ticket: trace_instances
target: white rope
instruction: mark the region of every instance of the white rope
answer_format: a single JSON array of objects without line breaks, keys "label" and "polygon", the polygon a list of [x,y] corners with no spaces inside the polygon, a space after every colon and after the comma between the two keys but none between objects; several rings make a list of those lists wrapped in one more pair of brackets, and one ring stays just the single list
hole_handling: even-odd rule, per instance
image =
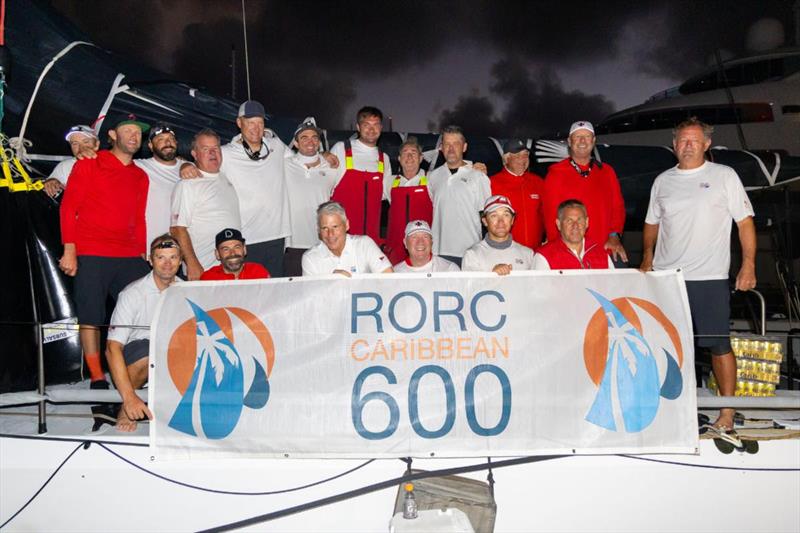
[{"label": "white rope", "polygon": [[31,110],[34,102],[44,78],[57,61],[66,54],[73,48],[79,45],[96,46],[92,43],[83,41],[73,41],[61,50],[44,68],[38,79],[27,106],[19,134],[14,147],[17,152],[17,159],[24,160],[25,154],[25,142],[24,137]]},{"label": "white rope", "polygon": [[125,77],[125,74],[118,73],[113,83],[105,101],[98,114],[97,119],[93,125],[95,132],[99,134],[107,113],[116,94],[127,90],[129,87],[126,85],[121,86],[122,81]]}]

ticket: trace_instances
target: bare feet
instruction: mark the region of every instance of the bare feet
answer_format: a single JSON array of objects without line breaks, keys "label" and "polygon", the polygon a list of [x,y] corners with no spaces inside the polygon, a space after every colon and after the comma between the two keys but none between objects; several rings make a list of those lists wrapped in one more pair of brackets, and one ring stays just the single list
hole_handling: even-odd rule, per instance
[{"label": "bare feet", "polygon": [[120,409],[117,419],[116,427],[118,431],[128,432],[132,432],[136,430],[137,426],[137,421],[129,419],[125,413],[125,409]]},{"label": "bare feet", "polygon": [[725,408],[727,409],[721,409],[718,419],[713,423],[713,426],[721,430],[725,431],[734,430],[734,421],[735,409]]}]

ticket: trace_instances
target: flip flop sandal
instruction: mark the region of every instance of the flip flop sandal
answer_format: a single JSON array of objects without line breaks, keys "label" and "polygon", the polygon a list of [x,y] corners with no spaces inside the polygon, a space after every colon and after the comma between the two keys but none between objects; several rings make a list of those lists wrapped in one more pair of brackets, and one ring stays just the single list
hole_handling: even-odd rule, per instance
[{"label": "flip flop sandal", "polygon": [[704,425],[704,427],[712,436],[718,449],[723,453],[727,454],[731,453],[734,449],[740,452],[744,452],[746,450],[745,446],[735,431],[719,428],[709,424]]}]

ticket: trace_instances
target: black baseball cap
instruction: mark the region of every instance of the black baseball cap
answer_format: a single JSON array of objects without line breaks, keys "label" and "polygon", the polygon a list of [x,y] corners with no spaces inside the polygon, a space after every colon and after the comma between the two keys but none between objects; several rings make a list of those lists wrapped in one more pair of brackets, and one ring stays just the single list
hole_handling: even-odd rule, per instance
[{"label": "black baseball cap", "polygon": [[233,228],[226,228],[221,231],[216,235],[215,240],[215,247],[219,247],[221,243],[231,240],[238,240],[244,245],[245,241],[240,230]]},{"label": "black baseball cap", "polygon": [[504,145],[504,153],[508,153],[515,154],[520,152],[524,150],[529,150],[527,144],[524,140],[520,139],[508,139]]},{"label": "black baseball cap", "polygon": [[169,133],[173,135],[173,137],[178,138],[173,128],[169,125],[163,122],[158,122],[150,129],[149,140],[152,140],[159,135],[163,133]]}]

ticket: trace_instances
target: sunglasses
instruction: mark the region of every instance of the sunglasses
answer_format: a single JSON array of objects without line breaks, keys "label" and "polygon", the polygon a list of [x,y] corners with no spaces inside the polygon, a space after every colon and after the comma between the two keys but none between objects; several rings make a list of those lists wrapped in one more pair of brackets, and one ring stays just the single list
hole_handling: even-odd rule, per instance
[{"label": "sunglasses", "polygon": [[179,248],[180,248],[179,244],[177,242],[170,240],[166,240],[159,243],[152,248],[156,249]]}]

